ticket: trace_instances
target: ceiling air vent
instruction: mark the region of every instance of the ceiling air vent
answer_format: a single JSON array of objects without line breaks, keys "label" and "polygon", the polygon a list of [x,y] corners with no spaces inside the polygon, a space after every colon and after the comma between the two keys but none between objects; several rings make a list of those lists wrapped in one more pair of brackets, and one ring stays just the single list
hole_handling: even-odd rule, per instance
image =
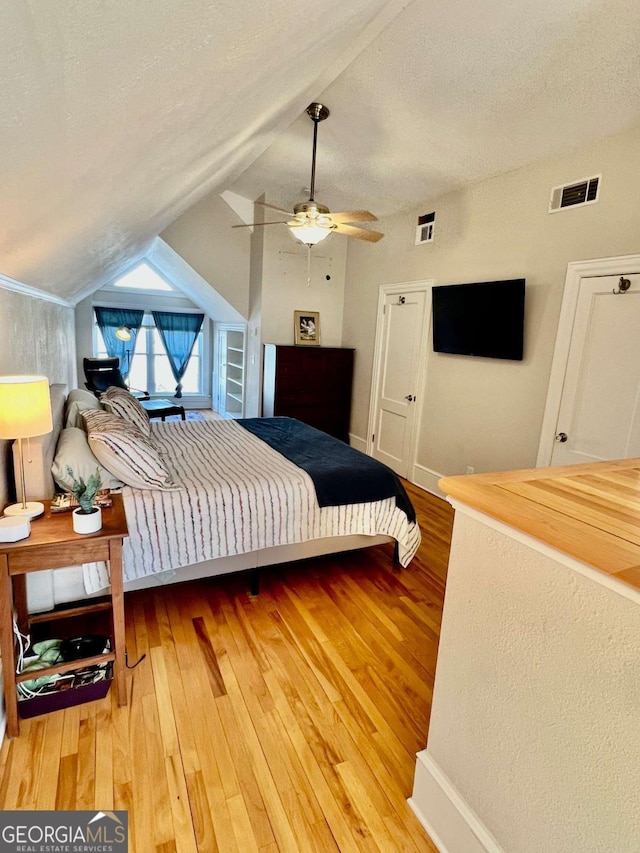
[{"label": "ceiling air vent", "polygon": [[415,245],[419,245],[425,243],[432,242],[434,238],[435,212],[433,212],[418,217],[418,224],[416,230],[415,241]]},{"label": "ceiling air vent", "polygon": [[601,175],[590,178],[553,188],[551,194],[549,212],[555,212],[570,207],[582,206],[597,202],[599,193]]}]

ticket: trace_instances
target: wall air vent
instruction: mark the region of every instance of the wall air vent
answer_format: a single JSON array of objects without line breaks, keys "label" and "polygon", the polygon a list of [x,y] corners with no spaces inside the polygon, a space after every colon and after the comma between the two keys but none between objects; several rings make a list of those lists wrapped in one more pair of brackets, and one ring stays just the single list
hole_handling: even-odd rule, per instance
[{"label": "wall air vent", "polygon": [[594,203],[598,201],[601,176],[596,176],[554,188],[551,193],[549,212],[555,212],[570,207],[582,206]]},{"label": "wall air vent", "polygon": [[415,245],[419,245],[425,243],[432,242],[434,238],[435,216],[435,211],[418,217],[418,224],[416,228]]}]

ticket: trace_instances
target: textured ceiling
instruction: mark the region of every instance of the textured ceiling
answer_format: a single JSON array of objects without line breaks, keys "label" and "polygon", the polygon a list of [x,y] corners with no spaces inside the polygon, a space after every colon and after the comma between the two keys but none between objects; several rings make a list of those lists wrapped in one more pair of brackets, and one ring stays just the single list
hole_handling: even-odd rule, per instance
[{"label": "textured ceiling", "polygon": [[[414,0],[318,98],[331,109],[331,116],[319,128],[316,198],[336,210],[366,207],[379,215],[388,215],[455,188],[579,146],[595,138],[611,135],[640,121],[640,2],[633,0]],[[268,199],[285,206],[304,199],[309,180],[313,124],[304,113],[231,188],[254,199],[264,190]]]},{"label": "textured ceiling", "polygon": [[152,238],[206,192],[224,187],[243,171],[294,118],[343,65],[356,47],[377,33],[375,15],[397,11],[404,4],[395,0],[317,0],[312,4],[278,0],[44,0],[3,0],[0,16],[0,274],[69,298],[137,259]]},{"label": "textured ceiling", "polygon": [[270,200],[287,206],[304,198],[309,179],[312,125],[303,108],[317,98],[329,105],[332,116],[319,127],[317,198],[333,208],[366,207],[383,216],[410,206],[433,195],[613,133],[640,121],[640,3],[636,0],[323,0],[303,4],[273,0],[3,0],[0,31],[0,273],[67,298],[99,284],[138,258],[158,233],[205,193],[230,188],[253,199],[265,192]]}]

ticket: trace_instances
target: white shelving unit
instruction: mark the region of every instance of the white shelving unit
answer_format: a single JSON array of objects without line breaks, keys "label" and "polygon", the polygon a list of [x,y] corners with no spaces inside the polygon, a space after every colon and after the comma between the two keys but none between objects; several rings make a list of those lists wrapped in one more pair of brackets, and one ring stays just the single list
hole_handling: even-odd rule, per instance
[{"label": "white shelving unit", "polygon": [[217,349],[219,361],[218,372],[219,391],[218,396],[218,413],[227,418],[243,418],[244,410],[245,376],[245,328],[241,326],[226,325],[220,324],[218,328],[218,345]]}]

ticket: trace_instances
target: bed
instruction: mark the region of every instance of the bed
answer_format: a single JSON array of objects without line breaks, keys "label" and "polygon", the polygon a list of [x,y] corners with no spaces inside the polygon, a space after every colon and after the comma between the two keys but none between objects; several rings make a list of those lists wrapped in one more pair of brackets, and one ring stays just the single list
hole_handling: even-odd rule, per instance
[{"label": "bed", "polygon": [[[397,562],[407,567],[418,547],[421,535],[410,503],[395,474],[368,457],[323,434],[288,419],[273,418],[242,421],[186,421],[150,424],[151,438],[172,473],[166,488],[148,489],[125,485],[122,490],[130,535],[123,548],[125,591],[271,565],[309,557],[366,547],[395,540]],[[91,564],[29,575],[28,582],[29,609],[33,612],[103,592],[109,581],[105,564]],[[27,499],[52,497],[56,487],[51,471],[68,413],[64,386],[51,386],[54,429],[49,435],[32,441],[26,475]],[[386,472],[382,496],[368,501],[365,494],[382,469]],[[324,463],[336,450],[339,460],[335,470]],[[353,461],[365,464],[360,475],[349,467]],[[335,479],[341,467],[343,481]]]}]

